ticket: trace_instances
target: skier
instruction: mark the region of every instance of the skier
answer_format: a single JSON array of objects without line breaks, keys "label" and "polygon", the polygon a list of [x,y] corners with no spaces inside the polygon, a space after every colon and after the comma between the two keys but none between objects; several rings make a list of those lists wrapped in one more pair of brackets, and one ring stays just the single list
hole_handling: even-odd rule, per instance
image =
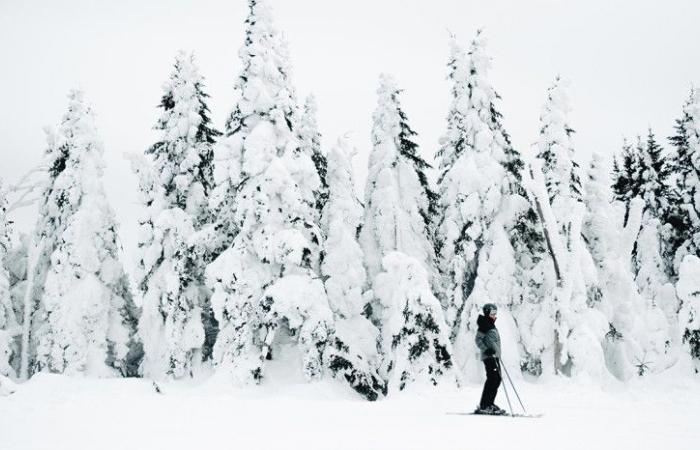
[{"label": "skier", "polygon": [[479,315],[477,321],[478,329],[475,340],[477,346],[481,352],[481,358],[485,366],[487,379],[484,386],[482,395],[479,406],[475,413],[480,414],[492,414],[497,415],[506,414],[506,411],[494,404],[494,401],[501,382],[500,367],[500,359],[501,353],[499,333],[495,326],[497,311],[497,306],[493,304],[489,303],[484,305],[482,309],[484,315]]}]

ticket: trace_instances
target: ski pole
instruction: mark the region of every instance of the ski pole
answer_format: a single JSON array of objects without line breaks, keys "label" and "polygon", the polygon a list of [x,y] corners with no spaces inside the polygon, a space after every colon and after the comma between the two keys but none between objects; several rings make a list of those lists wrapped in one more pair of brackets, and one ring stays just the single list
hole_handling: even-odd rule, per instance
[{"label": "ski pole", "polygon": [[[512,406],[508,395],[506,383],[503,383],[503,389],[506,396],[507,401],[511,413],[511,417],[514,417],[514,414]],[[500,359],[496,358],[496,360],[499,372],[499,375],[501,375],[501,366]],[[502,380],[502,375],[501,378]]]},{"label": "ski pole", "polygon": [[514,385],[505,365],[503,367],[507,376],[508,380],[510,383],[522,408],[525,413],[527,413],[525,408]]}]

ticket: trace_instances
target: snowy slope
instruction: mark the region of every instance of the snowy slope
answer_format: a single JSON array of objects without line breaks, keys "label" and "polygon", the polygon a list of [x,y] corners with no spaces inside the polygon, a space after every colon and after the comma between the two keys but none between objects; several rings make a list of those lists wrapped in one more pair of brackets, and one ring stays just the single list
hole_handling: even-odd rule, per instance
[{"label": "snowy slope", "polygon": [[[649,377],[625,386],[598,387],[555,378],[545,385],[516,381],[519,392],[528,410],[545,413],[541,419],[527,419],[449,414],[471,410],[480,393],[481,385],[421,392],[407,390],[383,401],[366,402],[346,388],[332,381],[308,384],[287,379],[286,383],[264,384],[254,389],[238,391],[212,380],[198,386],[179,384],[161,385],[162,394],[155,393],[150,381],[139,379],[78,379],[52,375],[40,374],[18,388],[16,393],[0,399],[0,448],[10,450],[94,450],[135,450],[227,448],[232,449],[481,449],[582,449],[649,450],[665,448],[680,450],[695,448],[700,437],[697,420],[700,415],[700,383],[693,381],[669,381],[670,377]],[[498,404],[508,408],[503,393],[499,391]]]}]

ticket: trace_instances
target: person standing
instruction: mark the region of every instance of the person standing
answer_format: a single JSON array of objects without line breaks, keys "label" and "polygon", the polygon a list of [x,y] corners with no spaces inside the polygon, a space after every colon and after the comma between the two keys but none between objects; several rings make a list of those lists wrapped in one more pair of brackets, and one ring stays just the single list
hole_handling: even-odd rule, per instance
[{"label": "person standing", "polygon": [[478,328],[475,339],[476,344],[481,353],[481,359],[485,366],[486,374],[486,378],[479,406],[475,413],[480,414],[505,414],[506,411],[497,406],[494,402],[499,387],[501,383],[500,366],[501,347],[500,342],[500,336],[495,324],[497,313],[497,305],[489,303],[484,305],[482,309],[484,315],[479,315],[477,322]]}]

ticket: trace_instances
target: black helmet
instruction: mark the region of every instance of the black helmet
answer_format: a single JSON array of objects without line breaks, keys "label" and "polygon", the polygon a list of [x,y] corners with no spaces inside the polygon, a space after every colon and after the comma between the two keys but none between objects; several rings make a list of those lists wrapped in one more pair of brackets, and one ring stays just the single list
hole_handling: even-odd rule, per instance
[{"label": "black helmet", "polygon": [[484,305],[482,309],[483,313],[485,316],[489,316],[491,312],[496,312],[498,308],[497,307],[496,305],[491,303],[488,303]]}]

